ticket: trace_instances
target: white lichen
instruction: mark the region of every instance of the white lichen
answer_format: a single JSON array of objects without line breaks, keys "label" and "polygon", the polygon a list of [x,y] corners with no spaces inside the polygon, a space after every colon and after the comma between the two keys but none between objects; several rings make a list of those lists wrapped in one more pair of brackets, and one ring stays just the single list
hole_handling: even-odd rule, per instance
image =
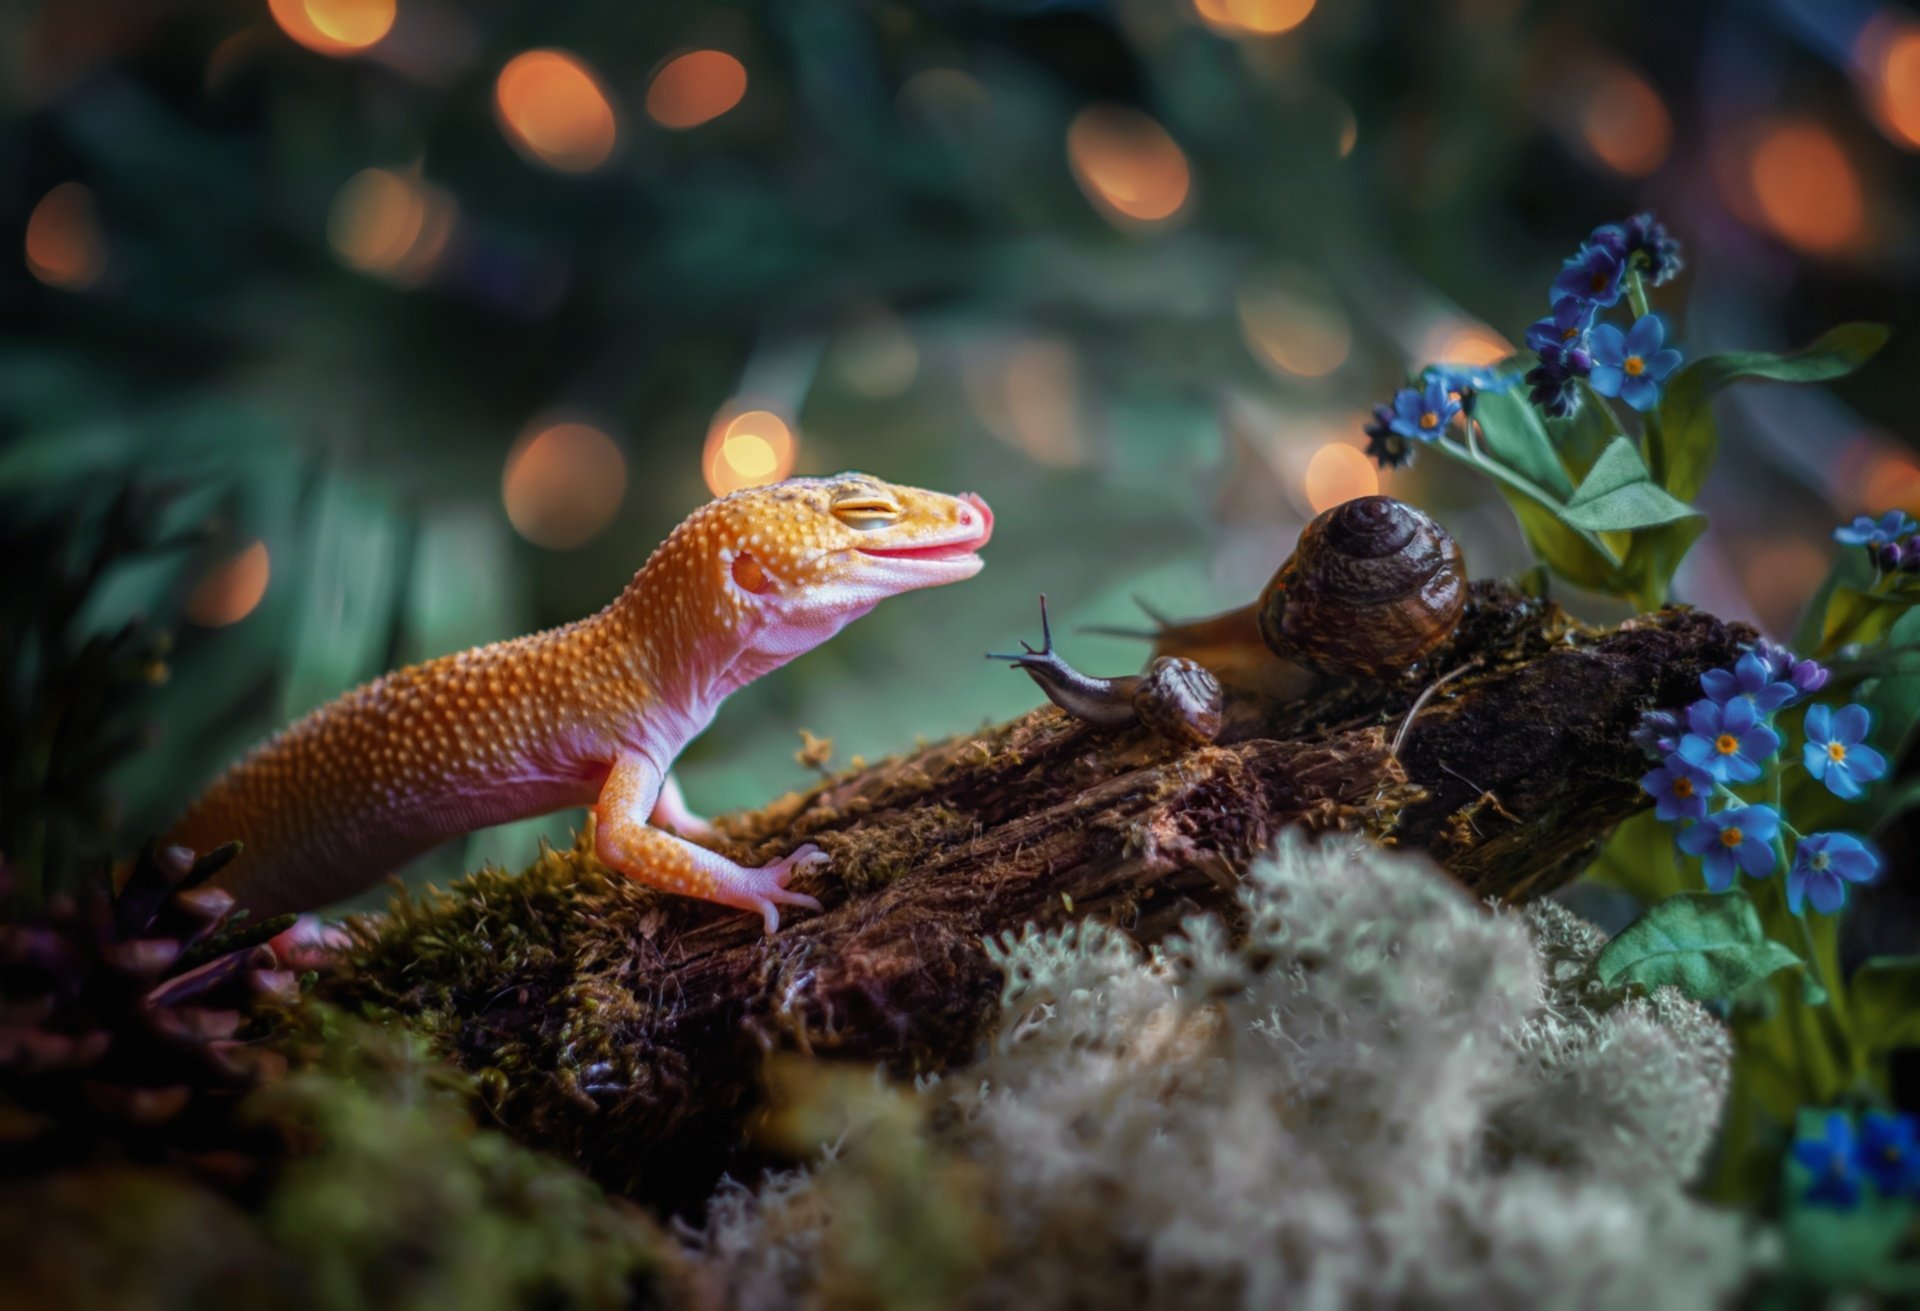
[{"label": "white lichen", "polygon": [[812,1170],[722,1191],[693,1247],[715,1301],[741,1307],[893,1301],[962,1306],[1555,1306],[1644,1308],[1711,1305],[1729,1298],[1752,1268],[1754,1247],[1737,1220],[1693,1201],[1684,1190],[1710,1144],[1728,1078],[1730,1041],[1712,1017],[1672,991],[1632,998],[1597,986],[1590,967],[1604,936],[1557,905],[1511,914],[1476,905],[1424,861],[1353,842],[1288,839],[1243,885],[1244,933],[1202,916],[1152,953],[1093,921],[991,944],[1007,975],[999,1030],[978,1063],[906,1095],[916,1114],[875,1114],[872,1131]]}]

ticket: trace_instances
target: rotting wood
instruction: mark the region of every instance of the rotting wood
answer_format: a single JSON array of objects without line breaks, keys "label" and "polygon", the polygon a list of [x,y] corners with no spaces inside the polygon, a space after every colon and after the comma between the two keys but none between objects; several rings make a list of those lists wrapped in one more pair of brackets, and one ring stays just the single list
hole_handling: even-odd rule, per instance
[{"label": "rotting wood", "polygon": [[[1152,937],[1195,910],[1227,908],[1240,873],[1288,825],[1364,831],[1380,840],[1428,851],[1469,890],[1507,902],[1544,894],[1575,876],[1612,827],[1645,804],[1635,782],[1647,766],[1628,736],[1643,709],[1690,700],[1702,670],[1730,664],[1752,631],[1689,610],[1669,610],[1604,632],[1579,628],[1549,604],[1481,583],[1453,642],[1401,685],[1331,683],[1294,705],[1233,702],[1220,744],[1185,750],[1142,731],[1091,730],[1047,705],[1017,720],[867,767],[722,822],[730,854],[752,864],[813,840],[836,859],[801,882],[825,904],[819,915],[790,911],[778,935],[763,938],[757,918],[653,893],[599,870],[587,856],[555,856],[517,880],[496,874],[473,879],[374,928],[356,975],[324,989],[341,1000],[374,1002],[414,1017],[481,1078],[502,1123],[522,1138],[571,1156],[612,1186],[658,1200],[700,1196],[748,1136],[764,1056],[780,1049],[886,1064],[900,1074],[937,1071],[969,1055],[991,1018],[1000,980],[982,945],[989,936],[1095,914]],[[1463,667],[1408,722],[1405,715],[1434,679]]]}]

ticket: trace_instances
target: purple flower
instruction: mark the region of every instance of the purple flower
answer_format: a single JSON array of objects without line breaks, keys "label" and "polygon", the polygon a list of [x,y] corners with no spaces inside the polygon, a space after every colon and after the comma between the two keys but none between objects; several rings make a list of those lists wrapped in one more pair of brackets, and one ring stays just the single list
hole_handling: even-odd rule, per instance
[{"label": "purple flower", "polygon": [[1920,1122],[1911,1114],[1894,1114],[1874,1111],[1866,1113],[1857,1153],[1858,1164],[1871,1176],[1883,1198],[1920,1197]]},{"label": "purple flower", "polygon": [[1911,574],[1920,572],[1920,538],[1911,538],[1904,544],[1898,567],[1900,571]]},{"label": "purple flower", "polygon": [[1591,332],[1593,367],[1589,381],[1596,392],[1607,397],[1617,396],[1634,409],[1645,413],[1659,401],[1659,384],[1681,364],[1681,353],[1671,348],[1662,349],[1666,327],[1658,314],[1647,314],[1636,321],[1625,335],[1612,324],[1601,324]]},{"label": "purple flower", "polygon": [[1764,723],[1755,704],[1744,697],[1736,697],[1723,705],[1704,699],[1691,704],[1687,709],[1688,732],[1682,737],[1676,753],[1685,762],[1707,771],[1719,783],[1745,783],[1761,777],[1761,762],[1774,754],[1780,747],[1780,736]]},{"label": "purple flower", "polygon": [[1714,789],[1711,775],[1675,755],[1664,764],[1643,776],[1640,781],[1641,788],[1656,799],[1656,818],[1663,822],[1703,819],[1706,815],[1708,799]]},{"label": "purple flower", "polygon": [[1362,427],[1367,440],[1365,452],[1382,469],[1396,468],[1411,464],[1414,454],[1414,443],[1393,429],[1394,409],[1387,405],[1377,405],[1373,408],[1371,420]]},{"label": "purple flower", "polygon": [[1392,431],[1412,440],[1430,442],[1437,438],[1460,410],[1460,404],[1440,378],[1428,379],[1423,389],[1411,387],[1400,389],[1393,401],[1394,416],[1390,425]]},{"label": "purple flower", "polygon": [[1844,1113],[1831,1112],[1823,1123],[1824,1136],[1820,1138],[1801,1137],[1792,1147],[1792,1158],[1811,1174],[1805,1195],[1807,1203],[1850,1209],[1859,1203],[1861,1192],[1856,1134]]},{"label": "purple flower", "polygon": [[1578,253],[1564,262],[1562,271],[1552,283],[1552,294],[1555,302],[1564,297],[1574,297],[1605,308],[1614,304],[1621,298],[1625,259],[1624,252],[1603,244],[1584,244]]},{"label": "purple flower", "polygon": [[1845,882],[1863,883],[1871,880],[1879,870],[1879,858],[1876,852],[1859,838],[1843,832],[1822,832],[1808,835],[1799,842],[1787,882],[1787,893],[1790,909],[1798,915],[1804,902],[1810,902],[1817,913],[1834,914],[1845,904]]},{"label": "purple flower", "polygon": [[1769,677],[1787,682],[1793,687],[1797,699],[1816,692],[1827,684],[1831,672],[1811,659],[1801,659],[1790,650],[1763,637],[1752,650],[1767,664]]},{"label": "purple flower", "polygon": [[1920,528],[1902,509],[1888,510],[1877,520],[1865,515],[1858,516],[1849,524],[1836,528],[1833,533],[1833,539],[1844,545],[1859,546],[1876,546],[1911,534]]},{"label": "purple flower", "polygon": [[1844,799],[1856,799],[1863,793],[1863,785],[1883,777],[1887,767],[1885,756],[1863,742],[1871,726],[1871,713],[1864,705],[1852,704],[1835,713],[1824,704],[1816,704],[1808,710],[1804,727],[1807,738],[1802,759],[1812,777],[1825,783],[1831,792]]},{"label": "purple flower", "polygon": [[1707,671],[1701,675],[1700,683],[1710,700],[1722,705],[1737,697],[1743,697],[1751,701],[1760,712],[1770,713],[1791,702],[1796,697],[1796,689],[1790,683],[1775,681],[1766,661],[1754,652],[1748,652],[1738,659],[1733,671],[1717,669]]},{"label": "purple flower", "polygon": [[1604,225],[1591,234],[1590,241],[1618,250],[1632,264],[1638,264],[1645,272],[1648,281],[1654,286],[1664,285],[1679,273],[1684,266],[1680,253],[1680,244],[1651,213],[1641,213],[1619,223]]},{"label": "purple flower", "polygon": [[1598,307],[1591,302],[1574,296],[1564,296],[1555,301],[1550,315],[1534,322],[1528,327],[1525,341],[1529,348],[1544,355],[1550,349],[1560,351],[1583,346],[1593,325]]},{"label": "purple flower", "polygon": [[1677,750],[1683,727],[1680,715],[1672,710],[1651,710],[1644,713],[1630,735],[1630,740],[1652,759],[1663,760]]},{"label": "purple flower", "polygon": [[1574,382],[1590,373],[1594,361],[1585,345],[1564,346],[1557,343],[1549,343],[1539,348],[1540,363],[1525,374],[1524,380],[1530,389],[1529,400],[1550,417],[1567,417],[1578,411],[1582,400]]},{"label": "purple flower", "polygon": [[1679,834],[1677,844],[1685,853],[1701,857],[1707,890],[1717,893],[1726,891],[1734,882],[1736,867],[1754,878],[1764,878],[1772,873],[1776,859],[1773,841],[1780,827],[1777,811],[1763,805],[1729,807],[1700,820]]}]

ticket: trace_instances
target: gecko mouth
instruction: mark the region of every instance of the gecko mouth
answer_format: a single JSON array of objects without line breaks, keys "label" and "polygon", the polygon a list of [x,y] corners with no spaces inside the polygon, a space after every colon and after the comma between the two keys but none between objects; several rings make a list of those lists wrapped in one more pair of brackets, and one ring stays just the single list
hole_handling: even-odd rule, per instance
[{"label": "gecko mouth", "polygon": [[858,547],[860,553],[879,558],[919,560],[956,560],[970,557],[986,545],[992,535],[994,520],[993,513],[984,500],[970,492],[958,497],[975,511],[968,523],[977,530],[974,535],[950,541],[903,547]]}]

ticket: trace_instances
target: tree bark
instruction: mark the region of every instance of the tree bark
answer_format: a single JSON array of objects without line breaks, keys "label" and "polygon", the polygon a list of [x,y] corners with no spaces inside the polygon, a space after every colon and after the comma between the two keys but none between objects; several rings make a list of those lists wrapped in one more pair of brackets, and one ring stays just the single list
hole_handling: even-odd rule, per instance
[{"label": "tree bark", "polygon": [[[612,1186],[661,1201],[700,1197],[745,1138],[766,1054],[784,1050],[887,1064],[900,1074],[935,1071],[968,1057],[991,1019],[1001,980],[982,943],[991,936],[1095,914],[1152,937],[1195,910],[1231,907],[1235,881],[1284,827],[1354,831],[1429,853],[1470,891],[1509,902],[1540,895],[1574,878],[1612,828],[1646,803],[1635,782],[1648,766],[1628,736],[1643,710],[1692,700],[1702,670],[1730,664],[1752,632],[1693,611],[1668,610],[1601,633],[1573,625],[1553,605],[1479,583],[1456,638],[1424,668],[1394,686],[1332,681],[1293,705],[1234,701],[1221,743],[1187,750],[1141,730],[1097,731],[1046,705],[1015,721],[868,767],[723,822],[731,855],[753,863],[813,840],[836,858],[804,883],[826,906],[820,914],[789,911],[778,935],[763,938],[758,919],[642,890],[591,868],[575,872],[589,891],[511,913],[542,916],[547,951],[517,955],[491,942],[454,984],[434,991],[417,979],[410,941],[464,942],[501,913],[495,885],[467,884],[383,928],[340,993],[432,1018],[445,1043],[492,1088],[495,1113],[520,1136],[573,1157]],[[1411,716],[1423,691],[1451,674]]]}]

